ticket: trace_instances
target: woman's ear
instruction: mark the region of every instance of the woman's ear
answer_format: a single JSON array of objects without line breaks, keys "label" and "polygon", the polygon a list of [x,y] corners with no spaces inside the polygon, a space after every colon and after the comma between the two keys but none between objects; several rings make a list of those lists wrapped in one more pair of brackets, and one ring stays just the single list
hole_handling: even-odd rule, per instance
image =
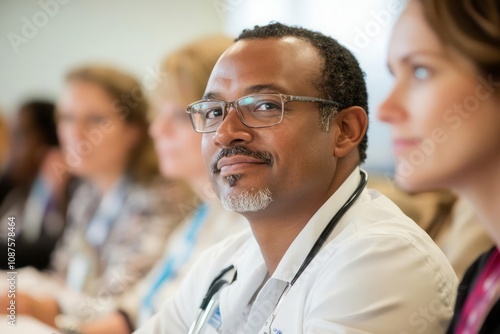
[{"label": "woman's ear", "polygon": [[336,157],[344,157],[354,150],[356,150],[366,133],[368,126],[368,116],[365,110],[358,106],[353,106],[342,110],[335,116],[333,122],[334,122],[333,126],[337,128],[335,132],[336,134],[335,138],[334,155]]}]

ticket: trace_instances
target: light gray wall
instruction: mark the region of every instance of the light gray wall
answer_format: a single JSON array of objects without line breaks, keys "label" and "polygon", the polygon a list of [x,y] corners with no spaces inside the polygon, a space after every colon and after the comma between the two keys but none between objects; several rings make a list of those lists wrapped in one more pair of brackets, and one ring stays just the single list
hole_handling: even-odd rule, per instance
[{"label": "light gray wall", "polygon": [[[154,72],[162,58],[170,51],[194,38],[209,34],[223,31],[225,23],[211,0],[28,0],[0,0],[0,108],[6,113],[11,113],[24,97],[41,96],[56,97],[62,85],[64,74],[69,68],[88,61],[109,62],[128,70],[144,80]],[[34,31],[28,28],[31,24],[38,30]]]},{"label": "light gray wall", "polygon": [[[162,58],[170,51],[194,38],[216,32],[226,31],[233,35],[238,34],[242,29],[276,20],[286,23],[308,27],[336,37],[355,53],[367,75],[371,114],[370,120],[368,160],[365,166],[371,170],[390,171],[393,167],[388,127],[378,122],[375,116],[377,108],[390,89],[391,80],[386,69],[386,50],[393,23],[399,14],[389,10],[395,6],[403,7],[406,0],[173,0],[0,0],[0,107],[6,113],[12,112],[16,106],[24,97],[45,95],[56,98],[62,85],[64,73],[71,67],[89,61],[110,62],[129,70],[143,80],[150,80]],[[27,35],[25,40],[16,46],[12,40],[23,34]],[[28,31],[29,23],[39,25],[36,32]],[[46,10],[43,4],[51,4]],[[387,15],[379,17],[383,11]],[[53,10],[52,16],[46,13]]]}]

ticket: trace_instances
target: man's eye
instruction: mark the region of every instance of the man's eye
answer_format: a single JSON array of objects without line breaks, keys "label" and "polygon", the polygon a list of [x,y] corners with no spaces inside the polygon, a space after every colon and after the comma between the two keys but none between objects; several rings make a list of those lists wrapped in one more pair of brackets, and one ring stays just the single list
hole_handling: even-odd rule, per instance
[{"label": "man's eye", "polygon": [[205,114],[205,115],[207,119],[213,119],[217,118],[222,117],[223,113],[223,110],[220,108],[212,108],[208,110],[207,110]]},{"label": "man's eye", "polygon": [[274,102],[262,102],[258,104],[257,104],[254,109],[254,112],[273,111],[279,110],[280,112],[281,110],[281,105],[278,104]]}]

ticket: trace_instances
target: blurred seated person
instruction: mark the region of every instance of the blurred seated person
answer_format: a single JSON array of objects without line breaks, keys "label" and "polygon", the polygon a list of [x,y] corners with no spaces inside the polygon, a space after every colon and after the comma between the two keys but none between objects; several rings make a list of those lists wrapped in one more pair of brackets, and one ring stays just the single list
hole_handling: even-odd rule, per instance
[{"label": "blurred seated person", "polygon": [[[7,156],[8,142],[8,131],[4,115],[1,109],[0,110],[0,173],[4,171],[3,170],[6,160]],[[2,187],[0,184],[0,188]]]},{"label": "blurred seated person", "polygon": [[[5,170],[8,151],[9,141],[9,133],[7,124],[6,119],[4,115],[2,110],[0,108],[0,175],[3,175]],[[0,204],[3,200],[3,199],[10,189],[11,187],[11,182],[5,178],[0,177]]]},{"label": "blurred seated person", "polygon": [[371,177],[369,182],[370,186],[380,191],[400,207],[402,211],[420,225],[432,238],[443,251],[452,265],[459,279],[463,277],[467,268],[471,265],[478,256],[493,246],[493,242],[482,226],[470,203],[464,199],[458,197],[448,190],[442,190],[419,192],[414,193],[406,192],[398,187],[393,180],[379,176]]},{"label": "blurred seated person", "polygon": [[38,275],[34,293],[28,294],[27,274],[18,274],[19,282],[26,287],[15,296],[19,305],[24,307],[17,312],[26,313],[54,326],[54,316],[58,313],[69,313],[82,306],[82,296],[100,298],[105,295],[109,304],[145,275],[161,256],[165,241],[175,227],[190,210],[184,204],[192,198],[188,191],[176,183],[164,180],[159,175],[158,164],[152,140],[148,135],[147,102],[140,85],[132,76],[110,67],[93,65],[80,68],[68,73],[66,86],[58,104],[57,119],[58,132],[68,170],[84,180],[77,189],[68,206],[68,225],[51,261],[52,272],[49,278]]},{"label": "blurred seated person", "polygon": [[55,120],[55,106],[51,102],[39,100],[25,102],[14,115],[11,123],[9,155],[5,169],[0,177],[0,235],[0,247],[4,254],[8,254],[8,217],[13,218],[15,223],[15,255],[15,264],[9,269],[8,256],[2,256],[0,262],[0,268],[4,270],[32,266],[40,270],[46,268],[49,263],[52,250],[62,233],[65,223],[65,214],[67,205],[68,185],[68,173],[60,174],[53,167],[55,163],[63,165],[63,160],[58,141]]},{"label": "blurred seated person", "polygon": [[161,71],[170,74],[157,90],[155,101],[157,116],[150,129],[150,133],[154,140],[158,155],[162,174],[173,179],[183,180],[197,195],[196,211],[183,222],[173,233],[165,247],[162,259],[157,263],[151,272],[119,300],[114,311],[104,316],[95,311],[90,313],[89,307],[82,314],[86,316],[77,319],[59,316],[56,323],[63,328],[79,322],[80,332],[86,334],[130,333],[149,319],[167,298],[175,292],[193,262],[205,249],[230,235],[248,227],[246,220],[238,214],[225,210],[211,188],[201,154],[201,135],[193,131],[185,106],[192,100],[201,98],[213,66],[222,53],[233,42],[230,38],[222,36],[211,36],[194,42],[171,54],[164,63]]}]

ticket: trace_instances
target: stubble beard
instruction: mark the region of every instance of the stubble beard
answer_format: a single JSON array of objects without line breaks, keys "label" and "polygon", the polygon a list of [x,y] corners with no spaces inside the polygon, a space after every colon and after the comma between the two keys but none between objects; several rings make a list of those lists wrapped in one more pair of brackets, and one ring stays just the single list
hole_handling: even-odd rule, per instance
[{"label": "stubble beard", "polygon": [[[273,201],[271,191],[267,188],[258,189],[252,188],[249,190],[244,190],[235,194],[223,196],[221,194],[220,199],[224,208],[228,210],[240,213],[249,212],[256,212],[265,209]],[[237,146],[235,147],[221,150],[211,165],[210,170],[213,176],[221,173],[217,166],[218,161],[222,158],[237,155],[243,155],[256,158],[268,165],[273,165],[273,158],[271,154],[266,152],[262,152],[252,151],[245,147],[241,146]],[[241,174],[233,174],[224,177],[230,187],[234,187],[241,178]]]},{"label": "stubble beard", "polygon": [[[272,194],[269,188],[257,189],[253,188],[249,190],[244,190],[236,194],[222,196],[221,200],[223,207],[227,210],[240,213],[251,212],[257,212],[266,209],[272,201]],[[225,178],[231,187],[235,186],[241,175],[231,175]]]}]

